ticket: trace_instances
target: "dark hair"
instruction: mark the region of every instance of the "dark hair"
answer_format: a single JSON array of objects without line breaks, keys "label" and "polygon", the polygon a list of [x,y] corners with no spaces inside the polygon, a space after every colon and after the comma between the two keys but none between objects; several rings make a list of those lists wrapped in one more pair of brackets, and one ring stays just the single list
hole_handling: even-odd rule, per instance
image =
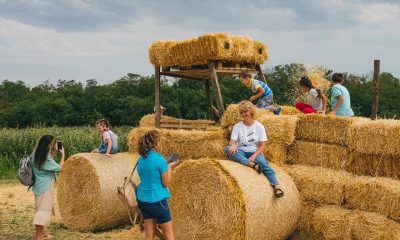
[{"label": "dark hair", "polygon": [[250,77],[251,78],[252,77],[251,72],[247,70],[244,70],[240,72],[239,77],[241,77],[245,78]]},{"label": "dark hair", "polygon": [[343,83],[344,81],[344,74],[342,73],[334,73],[332,76],[332,81],[335,83]]},{"label": "dark hair", "polygon": [[318,93],[318,97],[322,98],[321,94],[322,95],[320,90],[314,87],[311,81],[308,77],[302,77],[300,81],[299,80],[299,85],[301,86],[308,87],[311,91],[311,89],[315,89]]},{"label": "dark hair", "polygon": [[56,138],[54,136],[50,135],[44,135],[40,137],[36,146],[34,154],[34,163],[35,167],[39,169],[43,169],[43,167],[48,157],[50,150],[51,146],[55,143]]},{"label": "dark hair", "polygon": [[107,128],[111,127],[110,126],[110,123],[105,119],[100,119],[96,121],[96,125],[99,124],[105,126]]},{"label": "dark hair", "polygon": [[145,158],[147,157],[147,153],[151,150],[154,149],[159,140],[160,136],[160,133],[156,130],[151,130],[147,132],[139,139],[138,145],[139,143],[139,154]]}]

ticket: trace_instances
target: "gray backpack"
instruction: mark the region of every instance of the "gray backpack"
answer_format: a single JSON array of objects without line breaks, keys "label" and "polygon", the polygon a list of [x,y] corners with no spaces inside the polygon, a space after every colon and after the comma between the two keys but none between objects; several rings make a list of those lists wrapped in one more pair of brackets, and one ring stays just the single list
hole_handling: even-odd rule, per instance
[{"label": "gray backpack", "polygon": [[27,155],[20,160],[18,172],[18,177],[22,184],[26,186],[29,186],[29,188],[34,185],[35,181],[33,170],[33,164],[32,159],[33,161],[32,155]]}]

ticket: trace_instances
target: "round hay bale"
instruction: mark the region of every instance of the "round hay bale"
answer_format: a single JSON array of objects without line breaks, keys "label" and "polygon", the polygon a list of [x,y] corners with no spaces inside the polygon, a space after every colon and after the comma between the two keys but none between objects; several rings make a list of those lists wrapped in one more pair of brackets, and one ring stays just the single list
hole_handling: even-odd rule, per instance
[{"label": "round hay bale", "polygon": [[203,159],[201,160],[189,160],[182,163],[174,169],[171,187],[171,208],[174,224],[174,228],[177,239],[223,239],[240,240],[249,239],[253,240],[262,239],[284,239],[290,235],[296,227],[300,214],[301,207],[299,193],[291,177],[282,170],[273,165],[285,194],[284,198],[276,198],[272,188],[264,175],[258,174],[252,169],[235,162],[227,160],[215,160]]},{"label": "round hay bale", "polygon": [[[81,153],[72,156],[66,161],[59,178],[57,189],[57,197],[60,209],[60,213],[64,223],[68,228],[79,231],[90,231],[110,228],[128,221],[128,215],[125,207],[117,196],[117,186],[121,185],[124,177],[130,173],[137,159],[138,155],[123,153],[113,154],[111,158],[107,158],[105,155],[94,153]],[[133,178],[136,184],[140,181],[136,172]]]}]

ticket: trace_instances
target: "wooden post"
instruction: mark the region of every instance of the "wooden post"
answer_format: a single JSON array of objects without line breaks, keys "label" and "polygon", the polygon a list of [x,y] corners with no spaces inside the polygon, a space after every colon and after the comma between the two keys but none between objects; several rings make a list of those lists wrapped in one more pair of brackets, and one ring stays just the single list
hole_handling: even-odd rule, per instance
[{"label": "wooden post", "polygon": [[213,108],[211,96],[210,89],[210,80],[207,80],[205,83],[205,88],[206,92],[207,102],[209,118],[210,120],[214,120],[213,117],[213,111],[212,107]]},{"label": "wooden post", "polygon": [[160,94],[160,87],[161,83],[160,76],[160,67],[156,66],[155,69],[155,126],[158,128],[160,128],[161,123],[161,119]]},{"label": "wooden post", "polygon": [[372,92],[372,106],[371,119],[375,120],[377,118],[378,112],[379,93],[380,85],[380,60],[374,60],[374,71],[373,75]]},{"label": "wooden post", "polygon": [[260,80],[266,83],[266,79],[262,71],[260,64],[257,64],[256,67],[256,69],[258,73],[257,73],[259,80]]},{"label": "wooden post", "polygon": [[210,60],[209,65],[209,69],[211,82],[213,86],[215,97],[216,102],[218,111],[221,116],[224,112],[224,107],[221,93],[219,85],[218,78],[216,71],[214,62]]}]

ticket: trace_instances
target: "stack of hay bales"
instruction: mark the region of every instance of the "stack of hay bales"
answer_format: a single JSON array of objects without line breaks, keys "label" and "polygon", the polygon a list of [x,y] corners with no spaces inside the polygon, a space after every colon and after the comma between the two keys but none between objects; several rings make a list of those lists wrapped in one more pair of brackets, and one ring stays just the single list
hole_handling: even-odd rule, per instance
[{"label": "stack of hay bales", "polygon": [[165,157],[169,156],[173,153],[179,153],[181,159],[183,160],[191,158],[195,159],[208,157],[213,158],[224,158],[225,156],[223,149],[229,142],[223,137],[224,131],[220,129],[213,131],[187,130],[178,130],[160,129],[148,127],[139,127],[132,130],[129,135],[129,148],[131,153],[138,153],[138,142],[140,137],[144,135],[145,132],[152,130],[156,130],[160,132],[161,140],[161,145],[158,150]]},{"label": "stack of hay bales", "polygon": [[[144,116],[143,116],[140,121],[139,124],[140,127],[154,127],[155,125],[155,114],[148,114]],[[172,117],[164,115],[163,115],[162,114],[161,119],[172,120],[180,120],[177,118]]]},{"label": "stack of hay bales", "polygon": [[[298,117],[297,115],[285,115],[275,116],[272,112],[262,109],[256,108],[255,119],[265,126],[268,137],[268,142],[266,147],[265,154],[268,160],[277,164],[283,164],[286,160],[286,156],[287,148],[294,142],[295,138],[295,134]],[[221,120],[221,126],[225,131],[225,136],[229,137],[235,124],[241,121],[242,119],[238,110],[238,104],[231,104],[227,109],[224,114]]]},{"label": "stack of hay bales", "polygon": [[302,213],[302,218],[299,225],[299,231],[294,239],[399,239],[400,235],[400,181],[387,178],[377,178],[361,176],[356,176],[345,171],[340,171],[328,169],[321,167],[314,167],[299,165],[293,165],[287,169],[289,173],[293,178],[304,200],[305,200]]},{"label": "stack of hay bales", "polygon": [[[181,119],[164,115],[162,115],[161,118],[161,124],[167,124],[177,128],[182,127],[189,127],[192,129],[216,130],[220,129],[214,125],[216,123],[210,120],[204,120],[200,119],[196,120],[191,120]],[[155,127],[155,114],[149,114],[142,117],[139,123],[140,128],[141,127]]]},{"label": "stack of hay bales", "polygon": [[[111,159],[102,154],[92,153],[81,153],[72,156],[66,161],[59,178],[57,186],[57,198],[61,216],[65,225],[72,230],[83,231],[92,231],[110,228],[129,222],[129,220],[126,208],[118,198],[116,192],[116,188],[122,184],[124,177],[129,175],[139,155],[124,153],[113,154]],[[133,179],[137,185],[139,182],[139,178],[136,172]]]},{"label": "stack of hay bales", "polygon": [[194,161],[190,160],[184,162],[177,167],[174,172],[170,190],[172,195],[171,202],[171,210],[174,221],[174,228],[177,239],[227,239],[240,240],[247,239],[252,240],[263,239],[286,239],[296,227],[300,213],[301,206],[298,191],[290,176],[277,167],[273,166],[285,192],[285,197],[277,199],[272,188],[264,175],[258,174],[252,169],[232,161],[220,160],[199,159]]},{"label": "stack of hay bales", "polygon": [[373,121],[364,121],[353,125],[350,130],[349,145],[351,151],[350,158],[355,169],[355,173],[360,175],[383,176],[400,179],[400,121],[396,120],[377,120]]},{"label": "stack of hay bales", "polygon": [[263,43],[253,40],[247,36],[229,35],[225,33],[217,33],[213,34],[205,34],[191,40],[175,41],[158,41],[152,44],[149,49],[149,57],[152,64],[156,66],[165,67],[189,67],[193,65],[202,65],[207,64],[211,60],[215,60],[261,64],[267,60],[267,52],[266,47]]}]

